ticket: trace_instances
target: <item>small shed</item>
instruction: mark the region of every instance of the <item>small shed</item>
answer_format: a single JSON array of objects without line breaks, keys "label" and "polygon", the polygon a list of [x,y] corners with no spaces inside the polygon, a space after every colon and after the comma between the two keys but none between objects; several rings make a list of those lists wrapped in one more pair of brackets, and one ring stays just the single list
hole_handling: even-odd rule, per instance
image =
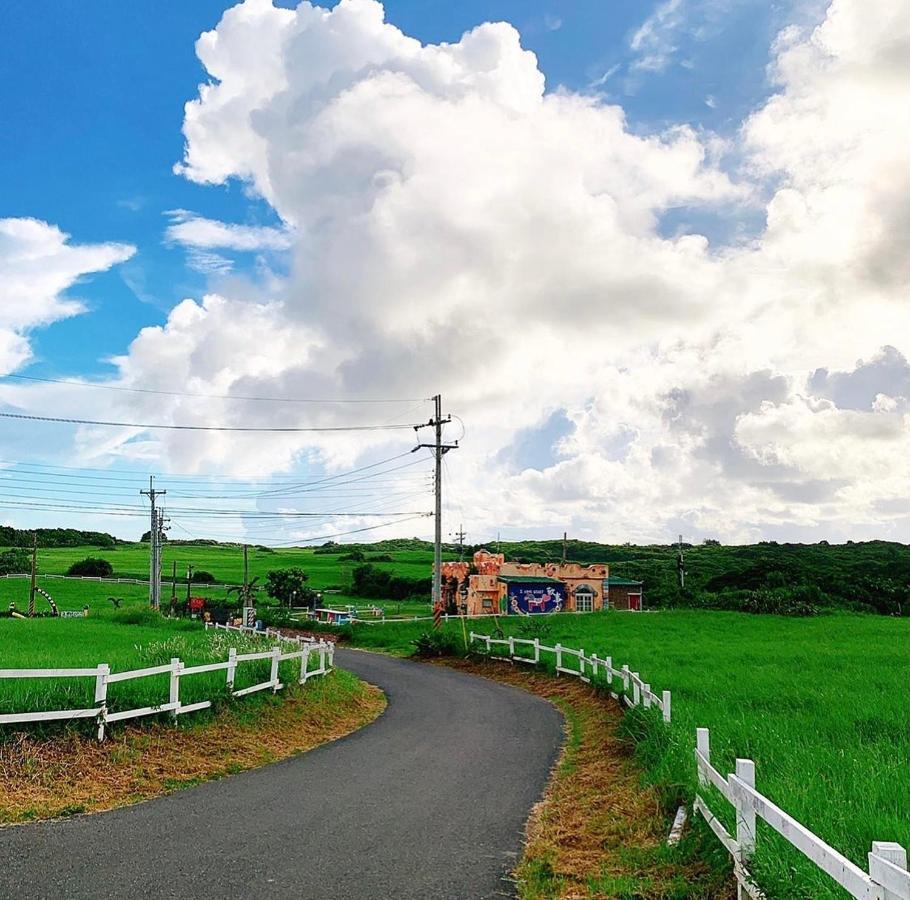
[{"label": "small shed", "polygon": [[643,582],[623,578],[611,575],[604,580],[604,608],[611,608],[616,610],[635,611],[641,611],[642,607],[643,587]]},{"label": "small shed", "polygon": [[520,576],[516,575],[500,575],[497,580],[505,589],[503,598],[505,607],[503,611],[509,614],[537,614],[558,612],[566,608],[566,588],[563,582],[555,578],[539,575]]}]

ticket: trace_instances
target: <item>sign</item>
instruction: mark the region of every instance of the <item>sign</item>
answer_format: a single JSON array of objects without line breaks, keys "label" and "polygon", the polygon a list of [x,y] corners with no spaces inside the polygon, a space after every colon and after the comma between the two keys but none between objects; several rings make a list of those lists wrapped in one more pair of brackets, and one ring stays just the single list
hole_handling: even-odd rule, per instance
[{"label": "sign", "polygon": [[510,583],[507,587],[508,609],[509,613],[523,615],[554,613],[565,608],[565,587],[561,584],[528,584]]},{"label": "sign", "polygon": [[66,610],[60,611],[60,618],[82,618],[87,616],[87,609],[85,610]]}]

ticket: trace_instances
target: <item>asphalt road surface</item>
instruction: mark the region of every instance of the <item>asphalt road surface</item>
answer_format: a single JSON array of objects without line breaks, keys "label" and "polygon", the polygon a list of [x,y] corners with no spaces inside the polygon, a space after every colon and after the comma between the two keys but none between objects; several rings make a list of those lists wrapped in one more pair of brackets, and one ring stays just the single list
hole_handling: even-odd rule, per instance
[{"label": "asphalt road surface", "polygon": [[519,857],[523,827],[532,805],[539,799],[563,739],[561,715],[546,702],[523,691],[455,671],[356,651],[337,651],[335,662],[385,690],[390,705],[380,719],[347,737],[294,758],[120,810],[52,822],[0,828],[0,898],[345,898],[484,898],[513,895],[507,876]]}]

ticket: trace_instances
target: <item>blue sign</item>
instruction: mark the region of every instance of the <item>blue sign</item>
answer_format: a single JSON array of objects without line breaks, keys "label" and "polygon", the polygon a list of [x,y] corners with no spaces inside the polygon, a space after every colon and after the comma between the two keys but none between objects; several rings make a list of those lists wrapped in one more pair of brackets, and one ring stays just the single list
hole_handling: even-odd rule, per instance
[{"label": "blue sign", "polygon": [[560,611],[565,607],[565,587],[561,584],[527,584],[511,583],[507,585],[508,607],[509,613],[523,615],[553,613]]}]

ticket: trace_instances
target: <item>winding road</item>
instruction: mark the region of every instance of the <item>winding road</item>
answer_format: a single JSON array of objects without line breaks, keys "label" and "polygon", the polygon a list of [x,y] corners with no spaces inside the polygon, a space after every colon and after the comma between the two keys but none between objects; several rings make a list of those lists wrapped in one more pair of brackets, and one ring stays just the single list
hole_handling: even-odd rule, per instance
[{"label": "winding road", "polygon": [[561,716],[550,704],[526,692],[451,670],[358,651],[338,650],[335,662],[381,688],[388,697],[388,709],[375,722],[340,740],[287,760],[120,810],[52,822],[0,829],[0,898],[254,898],[483,898],[513,895],[507,875],[518,859],[523,827],[533,804],[539,799],[563,739]]}]

